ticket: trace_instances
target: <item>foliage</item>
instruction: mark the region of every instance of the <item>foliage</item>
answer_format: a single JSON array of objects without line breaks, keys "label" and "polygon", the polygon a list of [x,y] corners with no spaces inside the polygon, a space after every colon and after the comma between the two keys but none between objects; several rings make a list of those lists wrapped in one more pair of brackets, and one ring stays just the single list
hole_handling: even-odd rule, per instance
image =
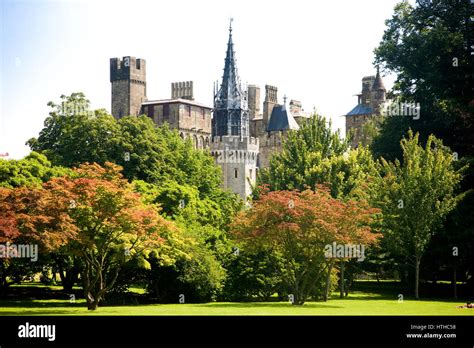
[{"label": "foliage", "polygon": [[264,169],[259,172],[258,181],[259,186],[264,184],[268,185],[271,190],[291,190],[295,189],[302,190],[309,187],[313,187],[317,183],[318,171],[316,168],[320,167],[323,161],[333,156],[342,155],[348,148],[348,144],[340,139],[338,132],[334,133],[331,130],[331,126],[326,124],[325,118],[318,115],[314,115],[296,131],[288,133],[281,152],[274,154],[270,160],[270,166]]},{"label": "foliage", "polygon": [[107,162],[104,167],[94,164],[85,164],[74,170],[74,175],[54,178],[44,184],[42,189],[30,188],[13,189],[1,194],[8,196],[2,201],[7,209],[1,209],[14,218],[13,232],[33,237],[42,243],[48,250],[62,252],[80,257],[83,264],[80,272],[85,296],[89,309],[96,309],[103,296],[112,288],[122,266],[128,257],[145,254],[155,250],[162,263],[174,263],[174,246],[186,244],[186,240],[180,239],[177,227],[159,215],[157,207],[143,204],[140,196],[120,173],[121,167]]},{"label": "foliage", "polygon": [[455,194],[455,190],[461,179],[461,170],[453,169],[453,154],[435,137],[430,135],[424,149],[419,143],[419,135],[409,131],[409,137],[400,141],[403,152],[403,165],[399,161],[389,162],[382,158],[380,165],[381,176],[375,180],[372,188],[375,199],[375,204],[381,208],[383,215],[383,228],[384,238],[390,251],[395,255],[400,255],[408,258],[415,268],[415,295],[418,299],[419,268],[422,257],[432,237],[442,225],[443,221],[448,213],[454,209],[461,196]]},{"label": "foliage", "polygon": [[189,239],[190,242],[185,245],[183,249],[184,253],[173,265],[164,265],[159,263],[154,253],[148,259],[151,267],[146,276],[147,286],[148,291],[151,296],[156,298],[161,302],[178,302],[181,295],[185,296],[181,299],[186,302],[207,302],[216,299],[222,289],[225,277],[225,270],[222,266],[219,258],[222,251],[226,249],[219,231],[211,226],[202,226],[198,224],[182,227],[185,234]]},{"label": "foliage", "polygon": [[349,151],[347,143],[340,140],[338,133],[332,133],[331,128],[322,116],[314,115],[308,123],[303,125],[301,129],[288,134],[288,139],[284,142],[282,151],[271,158],[269,168],[261,170],[258,179],[259,185],[267,185],[270,190],[298,189],[313,188],[318,184],[323,184],[329,186],[333,197],[340,198],[359,195],[363,192],[362,187],[372,176],[376,175],[376,167],[371,154],[367,148],[362,147],[358,149]]},{"label": "foliage", "polygon": [[237,250],[226,266],[228,272],[224,290],[223,291],[223,299],[231,301],[256,301],[254,300],[268,301],[272,295],[283,290],[282,283],[283,259],[270,250],[265,250],[249,251],[237,249]]},{"label": "foliage", "polygon": [[53,177],[64,175],[69,172],[66,168],[58,167],[53,167],[48,159],[44,155],[34,152],[32,152],[21,160],[8,160],[0,159],[0,187],[11,188],[25,186],[31,186],[40,187],[42,183],[47,181]]},{"label": "foliage", "polygon": [[294,304],[299,305],[303,304],[311,294],[315,293],[317,284],[325,283],[320,281],[327,273],[331,259],[327,259],[324,251],[326,246],[334,242],[341,243],[355,243],[372,244],[376,242],[378,236],[372,232],[370,225],[377,210],[370,208],[365,201],[357,202],[353,200],[345,202],[332,198],[328,190],[321,187],[315,191],[307,190],[302,192],[294,191],[276,191],[270,192],[263,190],[252,208],[240,213],[234,221],[232,231],[235,238],[242,241],[248,249],[257,248],[271,249],[280,254],[284,264],[283,279],[288,290],[294,297]]},{"label": "foliage", "polygon": [[126,117],[116,120],[103,110],[90,111],[88,102],[82,93],[74,93],[68,97],[62,96],[63,103],[77,105],[76,109],[85,111],[72,113],[63,111],[62,107],[50,102],[52,109],[49,116],[46,120],[38,138],[32,138],[27,143],[32,150],[43,153],[49,158],[54,165],[60,165],[68,167],[76,167],[85,162],[103,164],[108,161],[122,166],[124,176],[130,180],[138,179],[157,184],[168,181],[175,181],[181,185],[188,185],[196,187],[202,197],[213,195],[219,189],[220,181],[220,168],[215,165],[213,157],[204,151],[195,150],[191,143],[183,141],[176,130],[170,130],[168,126],[156,127],[152,120],[144,115],[138,117],[132,116]]},{"label": "foliage", "polygon": [[406,135],[409,129],[420,133],[420,139],[424,144],[431,133],[443,139],[446,144],[464,156],[473,155],[474,146],[471,115],[473,114],[471,73],[469,51],[466,47],[470,6],[468,1],[457,0],[453,1],[439,1],[417,0],[414,6],[405,0],[395,7],[392,18],[386,21],[386,28],[381,42],[375,50],[375,63],[396,74],[397,78],[391,96],[399,101],[420,103],[421,109],[420,120],[415,120],[408,117],[391,117],[386,119],[382,126],[379,136],[375,139],[372,147],[376,155],[388,159],[403,158],[398,146],[400,140]]}]

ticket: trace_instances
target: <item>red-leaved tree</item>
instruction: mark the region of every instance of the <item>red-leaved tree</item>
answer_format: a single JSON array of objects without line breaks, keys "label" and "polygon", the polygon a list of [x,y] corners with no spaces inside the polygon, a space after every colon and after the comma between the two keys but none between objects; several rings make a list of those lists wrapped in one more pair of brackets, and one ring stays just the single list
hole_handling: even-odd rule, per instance
[{"label": "red-leaved tree", "polygon": [[333,243],[352,244],[359,243],[370,245],[377,242],[378,234],[374,233],[371,228],[373,217],[378,211],[370,207],[363,201],[351,201],[345,202],[332,198],[328,190],[324,187],[317,187],[316,191],[306,190],[302,192],[296,191],[277,191],[269,192],[264,188],[251,208],[243,212],[237,217],[232,225],[232,232],[235,238],[243,242],[247,248],[260,248],[271,249],[281,255],[285,264],[282,274],[283,279],[289,291],[293,297],[293,304],[302,305],[324,282],[322,277],[327,274],[334,260],[325,254],[325,247]]}]

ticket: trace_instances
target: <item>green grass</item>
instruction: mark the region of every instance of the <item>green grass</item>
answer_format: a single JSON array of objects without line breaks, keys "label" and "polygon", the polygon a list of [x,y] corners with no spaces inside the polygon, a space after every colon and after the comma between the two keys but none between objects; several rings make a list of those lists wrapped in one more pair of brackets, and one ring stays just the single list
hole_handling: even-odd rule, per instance
[{"label": "green grass", "polygon": [[93,312],[87,311],[84,300],[78,300],[74,303],[64,300],[49,299],[45,300],[0,300],[0,315],[164,315],[213,315],[217,316],[222,315],[350,315],[444,315],[474,315],[474,309],[457,309],[457,305],[463,304],[461,301],[455,302],[444,299],[440,300],[433,299],[416,301],[412,299],[407,299],[402,302],[398,302],[397,297],[365,292],[353,292],[348,298],[340,299],[335,295],[327,302],[309,302],[301,306],[295,306],[285,302],[258,302],[240,303],[218,302],[199,304],[159,304],[128,306],[111,306],[101,307]]}]

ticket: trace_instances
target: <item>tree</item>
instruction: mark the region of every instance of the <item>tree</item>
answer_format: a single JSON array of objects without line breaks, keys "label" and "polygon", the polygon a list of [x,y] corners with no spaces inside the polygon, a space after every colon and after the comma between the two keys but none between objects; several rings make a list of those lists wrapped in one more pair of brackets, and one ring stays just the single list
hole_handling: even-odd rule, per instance
[{"label": "tree", "polygon": [[433,235],[439,230],[447,214],[454,209],[461,196],[455,194],[455,190],[461,179],[461,170],[453,169],[453,154],[435,136],[430,136],[424,149],[419,143],[419,135],[409,131],[408,137],[400,141],[403,153],[403,165],[399,161],[389,162],[382,158],[380,164],[381,175],[374,182],[374,191],[375,203],[383,212],[383,230],[384,236],[392,253],[405,256],[412,262],[415,270],[415,298],[419,299],[419,276],[420,264],[424,253]]},{"label": "tree", "polygon": [[11,188],[25,186],[31,186],[40,187],[42,183],[47,181],[52,177],[64,175],[68,172],[68,169],[61,167],[52,166],[49,160],[44,155],[34,152],[31,153],[21,160],[8,160],[0,159],[0,187]]},{"label": "tree", "polygon": [[431,134],[443,139],[446,145],[464,156],[474,156],[473,124],[472,117],[474,105],[472,95],[472,69],[470,61],[468,35],[469,29],[470,5],[468,1],[458,0],[451,1],[431,0],[417,0],[414,6],[407,1],[400,2],[395,8],[392,18],[386,21],[386,29],[381,42],[375,50],[375,64],[380,65],[385,70],[395,73],[397,78],[390,96],[398,102],[420,103],[421,109],[420,118],[416,120],[408,117],[388,117],[382,125],[380,134],[375,139],[372,147],[376,155],[389,159],[402,158],[398,144],[410,129],[420,133],[420,140],[424,143]]},{"label": "tree", "polygon": [[283,294],[282,281],[282,271],[284,267],[280,257],[270,250],[243,250],[237,248],[233,250],[232,257],[229,258],[226,265],[228,272],[223,294],[224,299],[230,301],[255,301],[256,299],[268,301],[273,294],[278,293]]},{"label": "tree", "polygon": [[348,144],[340,139],[338,133],[333,133],[323,117],[315,115],[300,129],[289,134],[281,152],[276,154],[271,158],[269,168],[261,170],[258,179],[258,185],[267,185],[270,190],[286,190],[312,188],[317,184],[323,184],[330,188],[332,196],[336,198],[344,198],[359,195],[363,193],[361,189],[376,173],[376,165],[368,148],[361,147],[355,150],[348,150]]},{"label": "tree", "polygon": [[[32,150],[45,154],[51,161],[53,165],[59,165],[67,167],[76,167],[85,162],[103,164],[110,162],[123,166],[123,175],[130,180],[141,180],[151,183],[159,184],[169,181],[175,181],[181,185],[190,185],[196,187],[202,197],[211,196],[220,190],[220,168],[216,165],[213,157],[205,151],[196,150],[190,142],[183,141],[176,130],[171,130],[167,125],[158,127],[154,124],[153,120],[145,115],[123,117],[119,120],[115,120],[113,116],[109,115],[103,110],[89,111],[89,104],[82,93],[74,93],[68,97],[63,96],[61,105],[50,102],[52,110],[46,120],[38,138],[32,138],[27,143]],[[65,112],[62,107],[62,103],[77,105],[76,109],[67,107]],[[82,111],[71,113],[69,109]]]},{"label": "tree", "polygon": [[343,243],[358,243],[371,244],[376,242],[377,235],[371,232],[372,215],[378,211],[371,208],[364,202],[357,202],[352,200],[345,202],[332,198],[328,190],[318,186],[316,191],[306,190],[302,192],[296,191],[272,191],[262,190],[259,197],[251,208],[239,214],[232,225],[232,232],[235,238],[242,241],[246,247],[251,250],[256,248],[271,249],[281,255],[284,264],[283,277],[285,284],[293,297],[293,305],[302,305],[310,295],[316,292],[318,284],[324,284],[324,276],[328,271],[328,266],[332,259],[327,259],[326,247],[334,242]]},{"label": "tree", "polygon": [[52,206],[39,187],[22,187],[9,189],[0,187],[0,243],[4,243],[30,245],[38,247],[38,260],[23,260],[15,258],[2,257],[0,264],[1,286],[3,290],[11,283],[20,282],[24,276],[38,272],[40,269],[39,265],[48,263],[47,253],[51,252],[66,244],[69,238],[73,237],[75,233],[75,228],[71,223],[70,219],[54,206]]},{"label": "tree", "polygon": [[316,168],[321,166],[322,162],[333,156],[342,155],[348,148],[348,142],[341,140],[338,132],[333,133],[325,118],[316,114],[314,115],[296,131],[288,133],[288,136],[283,145],[282,151],[273,155],[270,161],[269,167],[264,169],[259,172],[258,181],[258,185],[268,185],[270,190],[303,190],[316,184],[322,182],[317,180],[319,172]]},{"label": "tree", "polygon": [[107,162],[104,167],[94,164],[85,164],[74,170],[74,176],[54,178],[45,184],[41,193],[49,208],[60,212],[61,216],[66,216],[76,236],[69,239],[66,247],[68,251],[80,257],[84,266],[81,271],[84,293],[89,310],[95,310],[103,297],[114,285],[121,267],[130,256],[157,250],[162,261],[173,262],[166,243],[169,239],[176,238],[178,231],[174,224],[160,216],[156,207],[143,204],[139,195],[133,191],[133,187],[120,175],[120,167]]}]

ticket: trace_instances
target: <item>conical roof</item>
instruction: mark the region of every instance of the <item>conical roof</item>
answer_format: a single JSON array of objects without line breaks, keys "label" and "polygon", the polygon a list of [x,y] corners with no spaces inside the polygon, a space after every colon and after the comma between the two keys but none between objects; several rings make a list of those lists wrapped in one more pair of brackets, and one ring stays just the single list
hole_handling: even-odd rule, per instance
[{"label": "conical roof", "polygon": [[379,68],[378,66],[377,69],[377,73],[374,82],[372,86],[372,90],[383,90],[385,91],[386,89],[384,85],[383,81],[380,75]]}]

